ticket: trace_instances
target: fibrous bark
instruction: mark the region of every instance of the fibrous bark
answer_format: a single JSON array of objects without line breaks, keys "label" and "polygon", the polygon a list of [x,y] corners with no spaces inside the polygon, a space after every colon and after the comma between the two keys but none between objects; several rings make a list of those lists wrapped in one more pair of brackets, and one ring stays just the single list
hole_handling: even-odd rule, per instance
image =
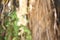
[{"label": "fibrous bark", "polygon": [[32,0],[34,1],[30,0],[29,2],[29,6],[30,8],[28,16],[29,20],[29,27],[32,32],[32,40],[57,40],[56,34],[53,32],[55,31],[54,28],[54,11],[53,13],[54,7],[52,6],[54,6],[52,2],[52,0]]}]

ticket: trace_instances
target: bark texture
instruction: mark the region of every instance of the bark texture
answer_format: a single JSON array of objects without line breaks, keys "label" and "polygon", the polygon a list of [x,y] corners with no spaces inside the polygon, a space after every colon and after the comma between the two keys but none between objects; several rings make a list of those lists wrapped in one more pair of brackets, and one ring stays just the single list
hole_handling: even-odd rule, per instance
[{"label": "bark texture", "polygon": [[54,32],[54,17],[53,8],[54,8],[52,4],[52,0],[32,0],[34,1],[30,0],[29,2],[29,6],[30,8],[28,16],[29,20],[29,27],[32,32],[32,40],[57,40],[57,37],[55,33]]},{"label": "bark texture", "polygon": [[58,40],[60,40],[60,0],[54,0],[56,9],[57,11],[57,34]]}]

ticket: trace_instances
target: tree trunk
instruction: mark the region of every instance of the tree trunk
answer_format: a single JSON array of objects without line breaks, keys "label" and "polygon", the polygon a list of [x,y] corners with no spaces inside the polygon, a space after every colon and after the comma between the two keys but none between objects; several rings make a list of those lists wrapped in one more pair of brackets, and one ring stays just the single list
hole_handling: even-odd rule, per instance
[{"label": "tree trunk", "polygon": [[54,0],[56,9],[57,11],[57,27],[58,31],[57,29],[57,33],[58,37],[57,35],[58,39],[59,40],[60,40],[60,0]]},{"label": "tree trunk", "polygon": [[54,18],[53,7],[52,9],[53,5],[51,5],[51,1],[53,0],[30,0],[29,3],[29,9],[30,7],[28,16],[29,20],[29,27],[32,32],[32,40],[57,40],[57,38],[54,32]]}]

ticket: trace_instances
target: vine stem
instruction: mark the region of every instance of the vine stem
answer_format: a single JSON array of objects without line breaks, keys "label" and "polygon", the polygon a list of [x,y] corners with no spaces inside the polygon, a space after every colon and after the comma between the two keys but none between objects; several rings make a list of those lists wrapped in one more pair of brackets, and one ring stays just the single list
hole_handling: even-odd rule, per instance
[{"label": "vine stem", "polygon": [[3,9],[1,15],[1,21],[2,23],[1,24],[3,29],[6,30],[5,26],[4,25],[4,15],[5,5],[3,5]]}]

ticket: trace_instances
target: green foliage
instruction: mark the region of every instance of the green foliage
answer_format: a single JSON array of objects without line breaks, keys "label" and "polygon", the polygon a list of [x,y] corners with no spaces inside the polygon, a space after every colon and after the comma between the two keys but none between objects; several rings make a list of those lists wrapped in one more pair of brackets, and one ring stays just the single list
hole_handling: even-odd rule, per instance
[{"label": "green foliage", "polygon": [[24,30],[25,36],[25,40],[32,40],[31,33],[31,32],[26,26],[22,25],[19,27],[22,27]]},{"label": "green foliage", "polygon": [[[7,28],[6,33],[7,31],[6,37],[5,35],[5,40],[10,40],[12,36],[13,37],[17,37],[18,35],[18,26],[16,25],[18,20],[17,16],[16,15],[16,11],[15,11],[11,13],[10,12],[8,20],[5,21],[5,24]],[[8,16],[7,15],[7,17],[8,17]]]},{"label": "green foliage", "polygon": [[4,22],[6,27],[7,27],[6,31],[5,40],[12,40],[10,39],[16,40],[20,40],[20,38],[18,34],[19,32],[19,28],[21,28],[22,27],[24,31],[24,34],[25,40],[31,40],[32,38],[31,37],[31,33],[29,29],[25,26],[23,25],[19,26],[17,25],[18,19],[16,13],[16,11],[12,11],[14,12],[8,14],[5,18],[5,21]]}]

